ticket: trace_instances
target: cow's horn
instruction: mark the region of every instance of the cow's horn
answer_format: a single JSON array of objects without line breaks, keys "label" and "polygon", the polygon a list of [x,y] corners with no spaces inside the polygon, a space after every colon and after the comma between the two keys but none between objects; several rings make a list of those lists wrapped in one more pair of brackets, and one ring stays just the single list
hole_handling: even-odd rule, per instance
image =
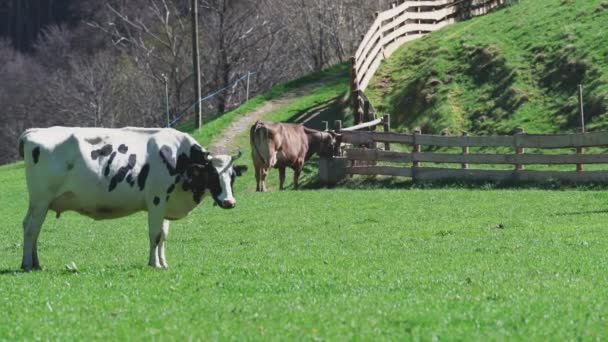
[{"label": "cow's horn", "polygon": [[242,152],[239,148],[238,153],[236,156],[232,156],[231,159],[233,161],[237,160],[238,159],[242,156]]}]

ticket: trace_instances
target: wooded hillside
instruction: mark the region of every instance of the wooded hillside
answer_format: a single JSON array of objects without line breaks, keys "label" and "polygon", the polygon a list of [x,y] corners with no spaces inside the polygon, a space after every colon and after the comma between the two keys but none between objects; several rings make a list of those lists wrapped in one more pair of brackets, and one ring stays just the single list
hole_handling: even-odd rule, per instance
[{"label": "wooded hillside", "polygon": [[[192,78],[191,9],[189,0],[123,0],[99,1],[91,0],[71,1],[63,15],[72,19],[69,24],[65,20],[46,26],[39,25],[39,34],[33,33],[38,26],[26,22],[38,20],[37,11],[24,12],[25,5],[36,6],[36,1],[27,0],[14,7],[15,2],[4,0],[4,14],[32,13],[20,21],[33,30],[30,36],[35,38],[30,49],[20,50],[15,47],[24,46],[25,42],[10,38],[10,26],[5,32],[5,39],[0,41],[0,117],[0,164],[17,158],[15,140],[25,128],[35,126],[68,125],[117,127],[124,126],[166,126],[165,83],[169,92],[169,111],[172,118],[186,111],[193,103]],[[209,101],[202,103],[205,116],[213,116],[244,102],[246,88],[243,83],[233,85],[243,75],[252,72],[250,88],[252,95],[281,83],[348,59],[373,17],[375,10],[386,6],[385,1],[371,2],[358,0],[199,0],[199,28],[202,95],[227,87],[226,91]]]}]

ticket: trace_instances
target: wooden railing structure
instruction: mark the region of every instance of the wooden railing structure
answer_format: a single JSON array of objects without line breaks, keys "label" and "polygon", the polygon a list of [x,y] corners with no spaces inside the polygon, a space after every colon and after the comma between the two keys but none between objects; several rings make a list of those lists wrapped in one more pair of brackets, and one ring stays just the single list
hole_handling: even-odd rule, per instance
[{"label": "wooden railing structure", "polygon": [[[409,133],[352,131],[341,129],[341,142],[353,147],[346,148],[337,156],[327,162],[325,166],[333,170],[334,174],[328,183],[334,183],[348,175],[380,175],[410,177],[415,181],[459,180],[472,181],[515,182],[521,181],[540,182],[554,180],[578,183],[608,181],[608,171],[583,171],[583,164],[608,164],[608,153],[584,154],[584,147],[608,146],[608,132],[579,133],[569,134],[527,134],[522,131],[511,136],[448,136],[420,134],[419,130]],[[569,164],[577,165],[572,171],[546,170],[526,170],[526,165],[532,164],[546,165]],[[370,146],[377,143],[410,145],[411,152],[392,151],[380,149],[359,148],[356,146]],[[577,149],[570,154],[554,154],[526,153],[526,148],[541,149]],[[422,152],[424,146],[461,148],[461,153],[433,152]],[[487,148],[498,148],[514,151],[511,153],[470,153],[470,147]],[[470,164],[503,165],[512,165],[512,169],[471,169]],[[391,165],[356,166],[353,161],[391,162]],[[435,167],[424,163],[461,164],[455,168]],[[393,165],[402,163],[409,165]]]},{"label": "wooden railing structure", "polygon": [[485,14],[494,8],[504,3],[506,0],[399,0],[399,3],[393,4],[390,10],[376,13],[374,22],[362,39],[355,54],[351,59],[351,99],[356,124],[375,119],[369,113],[376,113],[364,92],[383,59],[387,58],[404,43],[421,37],[430,32],[435,31],[460,19]]}]

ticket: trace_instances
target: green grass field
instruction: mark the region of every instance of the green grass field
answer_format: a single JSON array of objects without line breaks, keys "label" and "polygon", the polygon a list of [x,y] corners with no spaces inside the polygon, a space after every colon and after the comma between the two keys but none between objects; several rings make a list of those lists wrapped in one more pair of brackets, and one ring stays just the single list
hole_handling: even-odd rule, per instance
[{"label": "green grass field", "polygon": [[57,220],[50,214],[40,236],[39,249],[43,272],[19,273],[22,238],[21,221],[27,207],[23,171],[20,165],[0,168],[0,213],[4,219],[0,243],[0,340],[64,339],[236,339],[240,340],[295,339],[388,339],[547,340],[600,339],[608,337],[608,277],[606,273],[608,242],[608,193],[579,190],[556,191],[528,190],[410,189],[288,191],[266,193],[238,192],[238,207],[230,211],[211,206],[209,201],[187,218],[173,223],[167,247],[169,271],[157,271],[146,266],[148,249],[146,220],[143,214],[117,220],[94,221],[69,212]]}]

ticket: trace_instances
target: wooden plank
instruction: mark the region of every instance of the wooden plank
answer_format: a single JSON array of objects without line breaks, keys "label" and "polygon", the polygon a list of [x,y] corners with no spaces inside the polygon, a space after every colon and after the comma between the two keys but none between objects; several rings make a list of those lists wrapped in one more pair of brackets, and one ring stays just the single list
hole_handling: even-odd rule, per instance
[{"label": "wooden plank", "polygon": [[354,131],[365,128],[368,128],[382,123],[382,118],[379,118],[374,120],[362,123],[358,125],[353,126],[346,128],[342,128],[342,131]]},{"label": "wooden plank", "polygon": [[[532,147],[541,148],[566,148],[598,146],[608,145],[608,132],[596,132],[594,133],[560,134],[551,135],[547,134],[542,135],[538,134],[519,134],[515,136],[452,136],[430,135],[417,135],[415,144],[424,145],[446,147],[508,147],[515,146],[521,148],[528,148]],[[392,142],[398,142],[411,143],[414,141],[389,141]]]},{"label": "wooden plank", "polygon": [[468,154],[464,155],[460,154],[423,152],[421,153],[415,153],[412,157],[414,161],[440,163],[455,163],[478,164],[549,164],[557,165],[564,164],[604,164],[608,163],[608,154],[557,154],[555,155],[541,154]]},{"label": "wooden plank", "polygon": [[420,135],[416,137],[416,144],[446,147],[463,147],[467,146],[472,147],[498,147],[507,146],[509,147],[514,145],[514,140],[513,136],[452,136],[430,135]]},{"label": "wooden plank", "polygon": [[386,33],[382,40],[383,45],[387,45],[392,41],[398,38],[407,34],[413,34],[419,31],[425,31],[429,32],[434,31],[441,27],[436,24],[406,24],[393,31]]},{"label": "wooden plank", "polygon": [[514,171],[508,170],[488,170],[439,168],[415,167],[413,170],[413,177],[415,181],[427,181],[450,180],[481,181],[504,182],[512,179]]},{"label": "wooden plank", "polygon": [[368,46],[369,42],[371,41],[373,36],[378,32],[380,31],[381,25],[381,21],[377,18],[376,18],[373,23],[370,27],[359,45],[359,46],[355,54],[356,59],[358,60],[366,54],[366,52],[364,52]]},{"label": "wooden plank", "polygon": [[515,172],[514,179],[515,181],[538,182],[550,181],[555,180],[576,183],[590,183],[588,182],[603,183],[608,182],[608,171],[588,171],[584,172],[572,171],[538,171],[527,170],[523,171]]},{"label": "wooden plank", "polygon": [[381,150],[373,149],[346,149],[346,158],[352,160],[377,161],[396,162],[400,162],[407,163],[412,162],[412,154],[408,152],[385,151]]},{"label": "wooden plank", "polygon": [[346,167],[345,172],[346,174],[369,175],[379,175],[392,176],[407,177],[411,177],[412,172],[410,167],[381,166],[356,166],[352,167]]},{"label": "wooden plank", "polygon": [[407,42],[420,38],[424,36],[424,34],[417,34],[413,35],[409,35],[401,37],[390,43],[386,45],[385,46],[385,54],[386,58],[390,57],[401,45]]},{"label": "wooden plank", "polygon": [[593,132],[591,133],[559,134],[519,134],[515,140],[516,147],[545,148],[556,148],[602,146],[608,145],[608,132]]},{"label": "wooden plank", "polygon": [[381,63],[383,59],[383,54],[378,54],[380,55],[377,55],[372,64],[363,73],[359,74],[358,75],[360,87],[361,91],[365,91],[368,85]]},{"label": "wooden plank", "polygon": [[359,144],[375,142],[387,142],[409,144],[413,143],[413,135],[411,134],[390,132],[342,132],[342,142],[347,143],[355,144]]},{"label": "wooden plank", "polygon": [[532,182],[563,181],[577,183],[602,182],[608,182],[608,171],[590,171],[586,172],[568,171],[544,171],[522,170],[486,170],[464,169],[432,168],[413,168],[413,178],[417,181],[459,180],[470,181],[514,182]]}]

